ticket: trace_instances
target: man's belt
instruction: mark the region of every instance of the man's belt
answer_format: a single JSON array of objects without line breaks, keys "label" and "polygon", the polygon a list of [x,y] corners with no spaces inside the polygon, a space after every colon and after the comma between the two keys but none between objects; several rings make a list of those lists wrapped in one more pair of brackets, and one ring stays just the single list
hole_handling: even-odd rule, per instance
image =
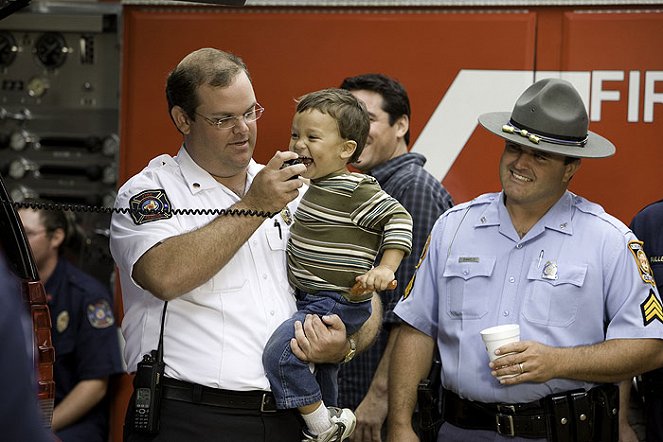
[{"label": "man's belt", "polygon": [[232,409],[236,409],[260,412],[275,412],[277,411],[275,398],[271,392],[263,391],[233,391],[220,389],[209,387],[169,378],[163,378],[162,389],[163,398],[184,402]]},{"label": "man's belt", "polygon": [[539,401],[523,404],[491,404],[472,401],[460,398],[457,394],[445,389],[442,395],[444,421],[461,428],[468,429],[494,431],[502,435],[529,438],[546,438],[548,434],[547,425],[547,414],[545,409]]}]

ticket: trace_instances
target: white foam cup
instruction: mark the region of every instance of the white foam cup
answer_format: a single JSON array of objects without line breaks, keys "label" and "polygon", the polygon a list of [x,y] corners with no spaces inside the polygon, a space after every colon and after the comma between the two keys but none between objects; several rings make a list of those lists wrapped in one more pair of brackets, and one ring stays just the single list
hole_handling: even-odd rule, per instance
[{"label": "white foam cup", "polygon": [[[479,331],[483,340],[491,362],[498,358],[495,354],[495,349],[512,342],[516,342],[520,340],[520,329],[518,324],[506,324],[492,327]],[[500,357],[505,355],[500,355]]]}]

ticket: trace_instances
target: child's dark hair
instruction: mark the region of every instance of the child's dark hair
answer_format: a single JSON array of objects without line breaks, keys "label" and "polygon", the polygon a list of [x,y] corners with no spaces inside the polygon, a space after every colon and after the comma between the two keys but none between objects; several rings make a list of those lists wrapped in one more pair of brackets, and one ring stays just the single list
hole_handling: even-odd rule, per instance
[{"label": "child's dark hair", "polygon": [[300,113],[309,110],[316,110],[322,113],[330,116],[336,120],[339,130],[340,135],[343,139],[355,141],[357,145],[356,149],[352,156],[347,162],[350,163],[357,161],[363,150],[367,139],[370,127],[370,119],[365,105],[348,91],[342,89],[330,88],[310,93],[300,98],[297,103],[296,113]]}]

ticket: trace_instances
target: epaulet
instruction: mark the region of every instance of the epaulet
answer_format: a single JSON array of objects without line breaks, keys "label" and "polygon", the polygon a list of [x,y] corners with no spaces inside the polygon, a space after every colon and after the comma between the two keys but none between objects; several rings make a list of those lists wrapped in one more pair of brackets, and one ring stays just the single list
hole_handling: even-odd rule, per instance
[{"label": "epaulet", "polygon": [[598,217],[612,226],[622,234],[626,234],[631,231],[624,223],[615,217],[607,213],[601,205],[589,201],[577,195],[573,195],[573,201],[576,208],[580,211],[584,213]]},{"label": "epaulet", "polygon": [[152,159],[148,164],[146,168],[149,169],[155,169],[160,168],[166,166],[172,166],[177,165],[173,157],[167,154],[162,154]]},{"label": "epaulet", "polygon": [[486,194],[483,194],[469,201],[455,205],[447,210],[444,214],[449,214],[454,212],[463,210],[470,207],[489,204],[497,198],[499,194],[497,193],[490,193]]}]

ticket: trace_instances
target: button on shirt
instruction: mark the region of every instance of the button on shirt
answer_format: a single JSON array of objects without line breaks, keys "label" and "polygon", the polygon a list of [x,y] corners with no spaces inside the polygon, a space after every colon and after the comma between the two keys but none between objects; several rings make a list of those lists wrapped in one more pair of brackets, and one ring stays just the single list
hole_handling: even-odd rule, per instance
[{"label": "button on shirt", "polygon": [[[286,276],[285,253],[290,227],[279,214],[272,219],[267,219],[224,267],[210,281],[168,303],[164,334],[165,376],[211,387],[238,390],[270,389],[262,364],[262,354],[265,344],[278,325],[296,311],[294,297]],[[218,214],[200,215],[178,213],[167,219],[160,219],[137,225],[127,214],[114,214],[111,225],[111,251],[120,271],[125,312],[122,328],[126,341],[125,356],[129,371],[134,371],[142,355],[157,347],[163,302],[138,286],[131,277],[133,266],[147,250],[164,240],[199,228],[215,219]],[[149,189],[164,189],[173,209],[203,209],[226,208],[239,201],[238,196],[221,184],[195,163],[182,146],[176,157],[162,155],[152,160],[146,168],[120,188],[115,207],[128,207],[131,197]],[[248,166],[247,187],[262,167],[252,160]],[[296,206],[294,202],[289,205],[292,212]],[[182,262],[181,266],[191,266],[190,262]]]},{"label": "button on shirt", "polygon": [[395,313],[405,321],[424,333],[435,338],[441,355],[443,386],[470,400],[513,403],[529,402],[553,393],[579,388],[591,388],[593,384],[567,379],[554,379],[542,384],[536,382],[504,387],[490,374],[488,355],[479,333],[483,328],[513,322],[520,323],[521,340],[532,340],[556,347],[596,344],[607,339],[632,338],[663,338],[663,325],[659,319],[645,325],[640,306],[652,293],[660,301],[656,288],[641,279],[635,260],[628,248],[628,243],[637,239],[625,225],[603,211],[601,207],[567,192],[521,240],[516,232],[504,205],[502,194],[488,194],[447,211],[433,228],[429,251],[417,272],[413,291],[396,306]]}]

